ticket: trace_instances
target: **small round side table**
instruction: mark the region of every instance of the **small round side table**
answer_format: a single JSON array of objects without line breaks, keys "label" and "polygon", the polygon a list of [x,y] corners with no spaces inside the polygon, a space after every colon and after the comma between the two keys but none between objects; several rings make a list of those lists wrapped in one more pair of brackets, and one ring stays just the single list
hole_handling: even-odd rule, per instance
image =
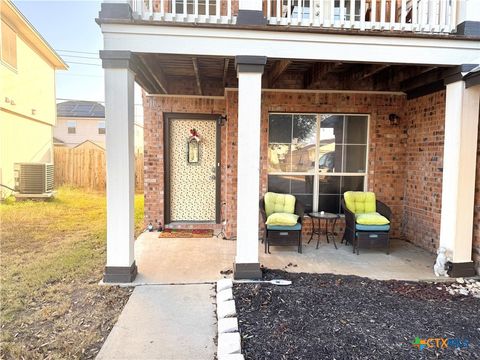
[{"label": "small round side table", "polygon": [[[308,214],[312,221],[312,233],[308,243],[310,243],[314,235],[314,234],[318,235],[316,249],[318,249],[320,240],[320,235],[324,233],[328,244],[330,241],[330,236],[336,249],[338,249],[335,240],[335,236],[334,231],[336,223],[340,215],[326,212],[313,212]],[[315,229],[315,219],[319,220],[318,221],[318,229]],[[321,225],[321,220],[324,220],[325,225],[323,231]],[[329,223],[333,223],[332,224],[329,231]]]}]

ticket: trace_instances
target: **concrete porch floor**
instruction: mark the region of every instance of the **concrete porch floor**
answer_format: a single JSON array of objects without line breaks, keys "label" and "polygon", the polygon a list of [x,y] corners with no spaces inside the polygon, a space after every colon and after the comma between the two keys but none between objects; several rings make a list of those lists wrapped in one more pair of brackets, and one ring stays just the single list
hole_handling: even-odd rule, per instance
[{"label": "concrete porch floor", "polygon": [[[265,254],[263,244],[259,243],[260,263],[267,268],[282,269],[291,272],[328,273],[347,275],[354,275],[382,280],[392,279],[403,280],[438,280],[433,273],[434,255],[408,242],[393,239],[391,243],[390,255],[386,255],[383,249],[360,249],[360,255],[352,254],[352,246],[346,246],[338,243],[338,250],[334,249],[333,243],[327,244],[322,237],[318,251],[315,247],[316,238],[309,244],[303,243],[303,254],[297,253],[295,247],[270,247],[271,254]],[[135,241],[135,255],[139,273],[133,285],[146,284],[203,283],[215,281],[222,277],[219,271],[231,269],[234,260],[236,242],[214,238],[190,238],[186,239],[168,238],[158,238],[158,233],[144,233]]]}]

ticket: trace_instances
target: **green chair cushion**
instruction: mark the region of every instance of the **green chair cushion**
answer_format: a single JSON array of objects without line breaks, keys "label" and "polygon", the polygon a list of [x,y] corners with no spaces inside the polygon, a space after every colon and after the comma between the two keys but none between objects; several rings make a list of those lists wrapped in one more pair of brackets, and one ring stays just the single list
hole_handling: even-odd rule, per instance
[{"label": "green chair cushion", "polygon": [[294,214],[288,213],[274,213],[269,216],[268,217],[266,223],[267,225],[286,226],[294,226],[298,221],[299,216]]},{"label": "green chair cushion", "polygon": [[280,194],[271,192],[267,192],[264,198],[265,210],[267,218],[274,213],[286,213],[293,214],[295,210],[295,196],[288,194]]},{"label": "green chair cushion", "polygon": [[356,224],[356,230],[361,231],[370,231],[374,232],[381,231],[388,231],[390,230],[390,226],[389,224],[385,225],[368,225]]},{"label": "green chair cushion", "polygon": [[271,225],[267,225],[267,229],[269,230],[280,231],[299,231],[303,228],[302,227],[300,223],[298,223],[292,226],[287,226]]},{"label": "green chair cushion", "polygon": [[344,194],[345,203],[348,210],[355,214],[364,213],[371,213],[376,212],[376,200],[375,193],[371,192],[359,192],[349,191]]},{"label": "green chair cushion", "polygon": [[373,212],[369,213],[363,213],[357,214],[355,215],[356,221],[357,224],[368,225],[383,225],[390,224],[390,222],[387,218],[376,212]]}]

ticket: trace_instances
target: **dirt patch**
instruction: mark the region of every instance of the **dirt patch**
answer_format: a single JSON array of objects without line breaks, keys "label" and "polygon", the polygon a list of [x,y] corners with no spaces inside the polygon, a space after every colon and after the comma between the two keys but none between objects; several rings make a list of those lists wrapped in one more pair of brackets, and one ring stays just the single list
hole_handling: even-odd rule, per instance
[{"label": "dirt patch", "polygon": [[[234,286],[243,349],[246,359],[418,359],[439,358],[480,359],[480,300],[469,296],[452,296],[439,285],[399,281],[380,281],[352,276],[342,276],[327,274],[297,274],[280,271],[265,270],[265,279],[278,278],[292,280],[292,285],[283,287],[263,284],[238,284]],[[437,348],[435,341],[429,343],[434,347],[426,347],[422,350],[412,344],[418,336],[421,341],[429,338],[456,339],[464,342],[455,347],[452,339],[448,348]]]}]

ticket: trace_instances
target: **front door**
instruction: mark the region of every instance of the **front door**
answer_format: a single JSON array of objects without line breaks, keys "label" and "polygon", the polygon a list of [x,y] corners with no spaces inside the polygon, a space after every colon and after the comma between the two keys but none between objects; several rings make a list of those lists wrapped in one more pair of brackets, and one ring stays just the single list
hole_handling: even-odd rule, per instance
[{"label": "front door", "polygon": [[167,208],[167,222],[218,222],[218,213],[217,208],[218,198],[217,183],[220,164],[217,158],[218,154],[217,141],[217,122],[214,116],[184,115],[167,116],[166,148],[167,181],[166,187],[168,203]]}]

